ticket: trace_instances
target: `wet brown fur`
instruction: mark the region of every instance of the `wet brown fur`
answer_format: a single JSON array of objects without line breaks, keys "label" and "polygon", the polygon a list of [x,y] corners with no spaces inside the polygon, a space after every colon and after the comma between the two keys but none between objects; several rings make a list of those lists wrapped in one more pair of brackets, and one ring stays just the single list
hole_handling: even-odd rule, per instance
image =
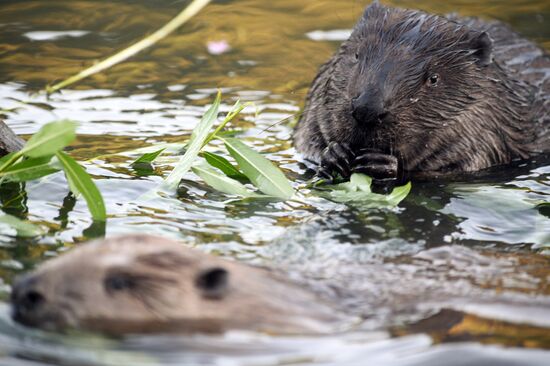
[{"label": "wet brown fur", "polygon": [[[422,172],[473,172],[550,150],[550,57],[536,45],[520,37],[503,24],[497,22],[489,23],[477,19],[452,16],[446,18],[417,11],[392,8],[375,3],[368,7],[349,38],[326,64],[322,66],[310,89],[302,117],[296,128],[294,138],[296,149],[312,161],[321,162],[323,152],[331,142],[350,145],[352,152],[365,148],[372,148],[398,158],[402,170],[409,173]],[[352,117],[351,99],[366,90],[371,90],[383,100],[389,115],[381,124],[374,126],[361,124]],[[441,83],[436,87],[428,88],[425,79],[434,73],[440,74]],[[483,32],[488,33],[493,45],[483,43]]]},{"label": "wet brown fur", "polygon": [[[168,239],[142,235],[131,235],[85,244],[43,264],[34,271],[14,281],[12,292],[13,318],[26,325],[52,330],[75,328],[117,335],[132,333],[199,332],[221,332],[234,329],[259,331],[274,334],[323,334],[354,329],[367,319],[369,327],[402,324],[405,318],[411,321],[430,315],[442,308],[460,310],[465,306],[472,308],[495,304],[502,308],[509,307],[507,314],[519,313],[522,322],[532,314],[529,321],[549,323],[550,297],[531,295],[543,293],[545,283],[539,279],[550,275],[549,261],[539,257],[536,263],[526,259],[529,266],[519,266],[520,255],[483,255],[465,247],[444,247],[432,249],[385,263],[377,260],[367,263],[339,260],[335,262],[316,261],[287,266],[280,262],[275,269],[253,266],[226,260],[205,254]],[[516,283],[540,284],[534,287],[514,288]],[[204,274],[218,274],[204,281]],[[502,284],[505,277],[512,287]],[[30,294],[34,305],[27,304]]]}]

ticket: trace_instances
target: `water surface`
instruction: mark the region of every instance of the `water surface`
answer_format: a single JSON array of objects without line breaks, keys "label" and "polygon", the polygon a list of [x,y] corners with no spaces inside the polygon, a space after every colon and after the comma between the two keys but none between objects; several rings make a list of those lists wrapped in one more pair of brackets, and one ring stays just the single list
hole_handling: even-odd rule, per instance
[{"label": "water surface", "polygon": [[[3,120],[25,138],[50,121],[69,117],[80,123],[78,140],[70,147],[70,153],[85,163],[105,197],[109,218],[106,227],[94,227],[83,201],[70,198],[61,173],[39,182],[4,187],[0,193],[1,210],[48,227],[48,234],[38,239],[18,239],[0,234],[0,299],[8,299],[13,276],[88,239],[104,235],[144,232],[174,237],[200,249],[239,260],[257,263],[320,263],[354,259],[357,263],[390,265],[405,262],[422,251],[446,245],[470,247],[487,255],[491,264],[499,254],[515,257],[502,279],[526,277],[501,286],[503,290],[535,297],[549,296],[548,258],[539,252],[550,243],[549,210],[535,207],[541,202],[550,202],[550,162],[530,162],[469,179],[414,184],[412,193],[396,210],[375,210],[310,198],[299,204],[275,202],[246,202],[212,191],[190,174],[180,187],[178,197],[143,202],[139,197],[160,182],[160,176],[175,160],[175,156],[162,159],[154,172],[137,172],[128,165],[138,155],[130,151],[159,143],[184,142],[220,87],[224,93],[224,112],[238,99],[255,103],[232,126],[244,140],[276,161],[297,184],[307,179],[306,167],[299,162],[290,141],[292,125],[319,65],[331,55],[359,16],[365,2],[352,0],[330,1],[308,0],[297,1],[217,0],[186,25],[152,49],[47,99],[33,93],[84,68],[156,30],[184,7],[185,1],[121,1],[4,0],[0,6],[0,108]],[[451,364],[543,365],[550,355],[548,319],[533,319],[529,324],[504,316],[495,307],[476,315],[469,310],[445,310],[422,320],[378,327],[357,333],[319,338],[304,337],[288,338],[235,332],[223,337],[138,337],[120,341],[85,335],[60,336],[26,329],[11,323],[5,303],[0,309],[0,365],[73,364],[91,365],[210,364],[246,365],[257,364],[365,364],[366,360],[377,365],[438,365],[442,357]],[[500,1],[455,0],[446,2],[401,0],[388,3],[440,13],[453,12],[505,21],[519,32],[550,50],[550,4],[546,0]],[[474,265],[463,270],[471,272],[474,284],[481,279]],[[442,278],[451,286],[457,278],[451,272]]]}]

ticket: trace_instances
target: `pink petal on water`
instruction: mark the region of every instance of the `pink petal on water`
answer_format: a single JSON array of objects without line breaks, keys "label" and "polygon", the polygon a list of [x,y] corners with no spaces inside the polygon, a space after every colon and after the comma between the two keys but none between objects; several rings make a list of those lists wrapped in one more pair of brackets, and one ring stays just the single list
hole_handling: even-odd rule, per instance
[{"label": "pink petal on water", "polygon": [[228,42],[224,40],[219,40],[221,41],[211,41],[207,43],[207,48],[209,53],[213,55],[220,55],[229,51],[231,48]]}]

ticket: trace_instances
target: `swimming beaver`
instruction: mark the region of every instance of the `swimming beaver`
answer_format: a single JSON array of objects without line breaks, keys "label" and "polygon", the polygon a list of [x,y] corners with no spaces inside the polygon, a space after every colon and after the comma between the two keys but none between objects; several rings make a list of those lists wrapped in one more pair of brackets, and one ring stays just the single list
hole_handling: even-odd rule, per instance
[{"label": "swimming beaver", "polygon": [[353,172],[362,172],[379,179],[413,176],[435,176],[446,173],[473,172],[550,150],[550,56],[532,43],[521,38],[506,26],[497,22],[486,23],[478,19],[434,16],[419,11],[390,8],[375,2],[367,8],[348,39],[328,62],[322,66],[309,91],[303,114],[295,130],[294,140],[296,149],[310,159],[320,164],[319,174],[328,178],[338,174],[346,178]]},{"label": "swimming beaver", "polygon": [[[370,329],[407,320],[417,320],[430,315],[442,307],[458,310],[463,308],[484,310],[497,305],[496,313],[519,317],[511,320],[550,327],[550,296],[529,296],[529,292],[542,293],[536,283],[544,287],[547,283],[532,276],[539,276],[543,279],[550,275],[548,260],[541,260],[539,265],[530,264],[516,274],[517,258],[502,256],[488,258],[469,249],[458,247],[443,247],[422,252],[411,258],[391,263],[375,262],[367,264],[341,263],[332,268],[326,263],[300,265],[295,268],[269,269],[228,261],[187,248],[176,242],[158,237],[133,235],[86,244],[44,264],[32,273],[14,282],[12,293],[13,318],[23,324],[49,329],[80,328],[115,335],[152,332],[221,332],[228,329],[252,330],[280,334],[319,334],[346,329],[358,324],[357,320],[368,319]],[[517,288],[522,283],[529,284],[527,289]]]}]

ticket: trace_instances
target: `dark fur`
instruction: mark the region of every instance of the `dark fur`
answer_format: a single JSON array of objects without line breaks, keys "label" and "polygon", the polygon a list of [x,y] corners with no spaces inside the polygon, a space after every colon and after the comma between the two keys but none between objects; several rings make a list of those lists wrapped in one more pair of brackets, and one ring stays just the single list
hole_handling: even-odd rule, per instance
[{"label": "dark fur", "polygon": [[[368,7],[349,38],[326,64],[322,66],[310,89],[303,115],[296,128],[294,139],[297,150],[326,169],[347,175],[351,172],[365,170],[383,178],[393,178],[399,173],[391,166],[398,163],[400,174],[421,173],[470,172],[509,162],[516,158],[526,158],[537,153],[550,150],[549,94],[550,90],[550,57],[532,43],[521,38],[501,23],[486,23],[476,19],[434,16],[418,11],[390,8],[374,3]],[[387,115],[376,123],[358,122],[352,115],[352,99],[365,92],[384,106]],[[437,73],[440,77],[437,87],[429,86],[428,78]],[[359,152],[366,148],[373,151],[365,155]]]}]

